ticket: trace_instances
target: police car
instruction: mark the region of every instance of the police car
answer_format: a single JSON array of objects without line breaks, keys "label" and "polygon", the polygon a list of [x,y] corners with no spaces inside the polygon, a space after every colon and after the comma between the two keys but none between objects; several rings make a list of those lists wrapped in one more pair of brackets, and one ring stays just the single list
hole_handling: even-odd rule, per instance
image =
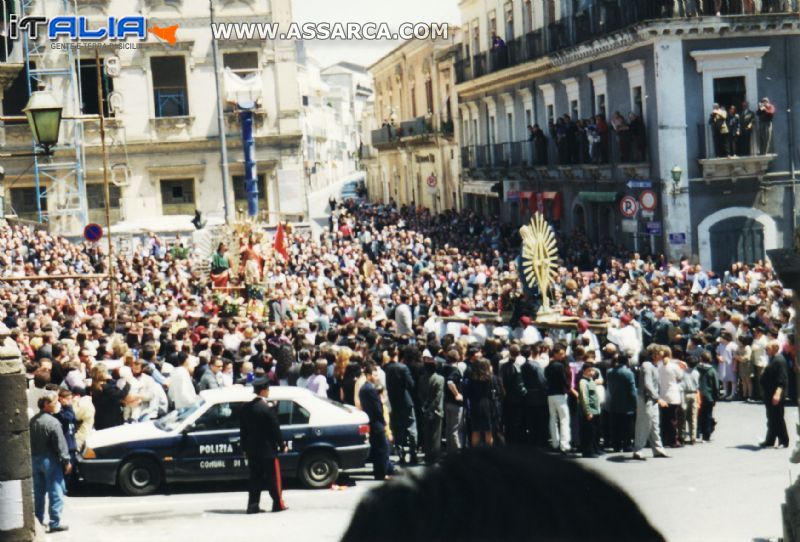
[{"label": "police car", "polygon": [[[255,397],[251,388],[235,387],[204,391],[195,405],[170,413],[157,421],[123,425],[91,433],[79,458],[79,473],[85,482],[118,486],[125,494],[139,496],[153,493],[165,482],[247,479],[248,475],[247,463],[241,448],[239,415],[241,408]],[[287,451],[279,455],[283,477],[298,477],[307,488],[325,488],[335,482],[341,470],[364,467],[369,452],[367,415],[351,406],[343,405],[315,395],[306,389],[276,386],[270,389],[268,401],[276,409]]]}]

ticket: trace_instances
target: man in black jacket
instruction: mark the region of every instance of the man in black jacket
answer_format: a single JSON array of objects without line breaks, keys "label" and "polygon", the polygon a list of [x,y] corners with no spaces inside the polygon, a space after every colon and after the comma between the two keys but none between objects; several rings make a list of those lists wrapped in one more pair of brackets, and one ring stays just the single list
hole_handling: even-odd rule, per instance
[{"label": "man in black jacket", "polygon": [[789,439],[784,417],[784,399],[788,384],[788,375],[787,362],[780,352],[780,342],[773,340],[767,344],[767,353],[769,357],[769,362],[760,379],[767,416],[767,435],[764,441],[759,445],[763,448],[774,446],[776,438],[780,447],[788,447]]},{"label": "man in black jacket", "polygon": [[527,359],[520,369],[521,375],[526,391],[523,407],[523,422],[528,444],[541,447],[546,446],[548,441],[548,415],[547,392],[547,382],[542,364],[533,358],[533,352],[529,346],[523,346],[522,355]]},{"label": "man in black jacket", "polygon": [[389,445],[386,435],[385,421],[381,399],[376,387],[377,379],[377,368],[375,364],[369,362],[363,371],[366,381],[359,390],[359,398],[362,410],[368,415],[370,430],[369,438],[370,446],[370,459],[373,465],[373,472],[375,480],[384,480],[387,474],[391,474],[393,470],[389,457]]},{"label": "man in black jacket", "polygon": [[406,364],[415,355],[413,346],[405,346],[401,353],[403,362],[398,362],[394,356],[384,367],[388,397],[391,406],[390,423],[401,465],[405,465],[405,445],[409,449],[411,464],[418,464],[416,445],[417,437],[413,398],[414,394],[414,382],[410,370]]},{"label": "man in black jacket", "polygon": [[528,393],[523,382],[520,369],[515,362],[520,355],[520,348],[516,345],[511,345],[510,350],[509,360],[501,366],[499,371],[505,393],[503,400],[504,433],[508,444],[513,445],[523,444],[523,401]]},{"label": "man in black jacket", "polygon": [[252,514],[265,512],[259,508],[262,482],[266,476],[268,484],[268,490],[273,502],[272,512],[279,512],[287,509],[282,498],[282,487],[279,461],[277,455],[278,451],[283,448],[283,441],[277,416],[273,409],[266,402],[269,392],[269,382],[267,378],[260,378],[253,381],[253,389],[257,397],[242,407],[240,415],[240,425],[241,446],[247,459],[250,473],[247,513]]},{"label": "man in black jacket", "polygon": [[558,342],[553,349],[550,362],[545,370],[545,376],[547,383],[547,389],[551,444],[554,449],[560,450],[562,454],[567,454],[570,450],[571,431],[570,424],[570,414],[566,396],[570,390],[570,383],[566,361],[566,346]]}]

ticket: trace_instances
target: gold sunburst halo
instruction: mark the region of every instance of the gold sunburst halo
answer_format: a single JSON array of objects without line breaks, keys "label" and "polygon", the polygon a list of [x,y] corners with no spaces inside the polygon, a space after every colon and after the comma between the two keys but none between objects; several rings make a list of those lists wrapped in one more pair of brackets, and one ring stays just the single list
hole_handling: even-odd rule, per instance
[{"label": "gold sunburst halo", "polygon": [[550,311],[548,292],[551,284],[558,275],[557,257],[558,253],[556,240],[552,230],[542,214],[537,212],[532,216],[530,224],[521,227],[519,231],[522,239],[522,266],[523,274],[529,287],[538,284],[542,299],[542,308],[545,313]]}]

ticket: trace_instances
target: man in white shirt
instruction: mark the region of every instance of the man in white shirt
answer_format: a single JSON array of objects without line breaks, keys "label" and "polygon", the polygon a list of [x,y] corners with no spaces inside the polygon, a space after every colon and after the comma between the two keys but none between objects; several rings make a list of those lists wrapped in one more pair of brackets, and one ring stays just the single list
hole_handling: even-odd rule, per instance
[{"label": "man in white shirt", "polygon": [[717,360],[719,364],[720,372],[720,380],[723,384],[725,396],[720,399],[727,400],[732,400],[736,394],[737,386],[737,375],[735,371],[734,364],[738,345],[729,331],[722,331],[720,335],[720,342],[717,349]]},{"label": "man in white shirt", "polygon": [[520,319],[520,325],[514,330],[513,337],[521,341],[522,344],[531,345],[538,343],[542,340],[541,334],[537,328],[533,326],[531,317],[527,316],[522,316]]},{"label": "man in white shirt", "polygon": [[617,345],[620,351],[628,355],[632,366],[638,365],[642,346],[638,331],[634,326],[632,317],[626,313],[620,317],[618,327],[611,327],[608,331],[608,337],[609,341]]},{"label": "man in white shirt", "polygon": [[138,421],[144,421],[156,419],[166,414],[168,410],[168,400],[164,389],[149,375],[143,372],[144,363],[140,360],[135,360],[131,368],[133,376],[138,384],[138,390],[136,393],[141,396],[140,408]]},{"label": "man in white shirt", "polygon": [[488,336],[488,331],[486,327],[480,320],[477,316],[473,316],[470,320],[470,333],[475,339],[478,344],[482,346],[484,345]]},{"label": "man in white shirt", "polygon": [[584,319],[580,319],[577,323],[578,339],[588,341],[588,345],[586,348],[588,354],[594,357],[595,362],[599,363],[602,359],[598,338],[590,329],[589,322]]},{"label": "man in white shirt", "polygon": [[402,293],[400,296],[400,304],[396,307],[395,312],[396,331],[398,336],[406,335],[409,336],[413,333],[413,321],[411,309],[408,304],[409,299],[407,293]]},{"label": "man in white shirt", "polygon": [[194,369],[186,353],[181,352],[178,356],[179,365],[172,372],[170,377],[169,392],[169,397],[173,402],[176,409],[181,409],[193,405],[197,400],[197,395],[191,375]]},{"label": "man in white shirt", "polygon": [[659,398],[666,406],[661,404],[660,409],[662,440],[664,445],[670,447],[680,447],[680,431],[678,431],[678,414],[682,400],[681,395],[681,382],[684,376],[684,371],[677,361],[671,360],[671,349],[667,346],[658,346],[659,353],[656,365],[658,370],[659,388]]},{"label": "man in white shirt", "polygon": [[760,378],[769,361],[769,357],[767,353],[767,349],[768,339],[764,329],[760,324],[753,328],[753,343],[751,347],[752,353],[752,358],[755,371],[754,380],[755,385],[754,387],[755,397],[760,399],[761,393]]}]

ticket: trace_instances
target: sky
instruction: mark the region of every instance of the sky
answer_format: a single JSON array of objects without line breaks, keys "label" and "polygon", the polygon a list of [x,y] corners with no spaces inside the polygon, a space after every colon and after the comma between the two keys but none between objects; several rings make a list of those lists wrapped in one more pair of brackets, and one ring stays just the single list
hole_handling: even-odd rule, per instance
[{"label": "sky", "polygon": [[[458,0],[293,0],[293,18],[295,22],[364,23],[368,22],[387,23],[393,30],[403,23],[460,23]],[[399,45],[399,42],[385,41],[333,41],[315,42],[308,42],[308,49],[320,62],[323,67],[342,61],[346,61],[368,66]]]}]

